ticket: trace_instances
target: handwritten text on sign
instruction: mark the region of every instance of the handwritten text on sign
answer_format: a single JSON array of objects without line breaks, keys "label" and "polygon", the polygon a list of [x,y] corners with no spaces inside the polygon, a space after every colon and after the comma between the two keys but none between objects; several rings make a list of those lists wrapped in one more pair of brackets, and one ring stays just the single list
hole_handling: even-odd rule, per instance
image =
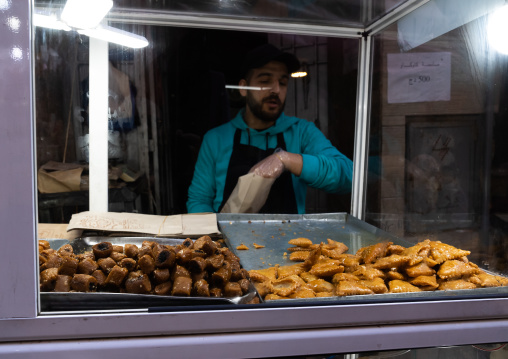
[{"label": "handwritten text on sign", "polygon": [[451,75],[451,54],[448,52],[440,52],[438,53],[418,53],[388,54],[388,103],[405,103],[435,101],[450,101]]}]

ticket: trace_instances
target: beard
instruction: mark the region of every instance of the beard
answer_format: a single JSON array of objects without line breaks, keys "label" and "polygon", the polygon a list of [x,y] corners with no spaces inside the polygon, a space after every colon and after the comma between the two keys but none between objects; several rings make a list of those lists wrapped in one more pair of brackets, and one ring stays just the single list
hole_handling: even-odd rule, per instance
[{"label": "beard", "polygon": [[[283,111],[286,103],[282,103],[277,95],[268,96],[264,98],[260,101],[258,101],[252,96],[250,92],[247,92],[246,101],[247,105],[251,111],[256,117],[264,122],[275,122]],[[268,112],[263,110],[263,104],[269,101],[277,101],[280,106],[278,112]]]}]

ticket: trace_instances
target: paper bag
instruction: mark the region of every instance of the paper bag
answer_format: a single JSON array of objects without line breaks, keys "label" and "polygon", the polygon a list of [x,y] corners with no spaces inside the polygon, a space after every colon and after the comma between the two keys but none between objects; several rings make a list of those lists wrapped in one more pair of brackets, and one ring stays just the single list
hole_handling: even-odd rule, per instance
[{"label": "paper bag", "polygon": [[258,213],[265,203],[275,179],[276,178],[267,178],[250,173],[243,176],[239,177],[237,184],[234,189],[220,213]]},{"label": "paper bag", "polygon": [[48,162],[48,163],[40,167],[37,176],[37,186],[40,193],[54,193],[80,191],[81,175],[83,171],[83,167],[79,165],[53,162]]}]

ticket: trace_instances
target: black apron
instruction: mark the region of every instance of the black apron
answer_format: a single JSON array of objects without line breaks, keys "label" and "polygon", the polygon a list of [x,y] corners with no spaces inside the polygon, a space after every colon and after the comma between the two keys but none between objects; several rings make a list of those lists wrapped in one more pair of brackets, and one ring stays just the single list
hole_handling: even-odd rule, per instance
[{"label": "black apron", "polygon": [[[238,181],[238,178],[248,173],[253,166],[265,158],[274,153],[275,148],[263,150],[249,144],[245,145],[240,143],[241,131],[237,129],[234,136],[234,141],[233,148],[228,168],[223,197],[223,201],[219,209],[220,212],[230,196]],[[284,171],[274,182],[264,206],[260,209],[259,213],[269,213],[298,214],[295,195],[292,182],[292,177],[290,172]],[[286,147],[282,132],[277,135],[277,147],[286,150]]]}]

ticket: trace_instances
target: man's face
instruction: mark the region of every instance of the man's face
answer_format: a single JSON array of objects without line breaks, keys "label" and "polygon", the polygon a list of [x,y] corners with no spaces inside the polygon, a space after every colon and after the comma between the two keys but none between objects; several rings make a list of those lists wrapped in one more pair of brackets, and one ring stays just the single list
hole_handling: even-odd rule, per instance
[{"label": "man's face", "polygon": [[251,70],[247,80],[240,81],[240,85],[256,87],[260,87],[262,90],[240,90],[241,94],[246,97],[246,103],[248,108],[256,117],[265,122],[274,122],[280,115],[284,109],[287,92],[289,77],[286,65],[277,61],[271,61],[262,67]]}]

